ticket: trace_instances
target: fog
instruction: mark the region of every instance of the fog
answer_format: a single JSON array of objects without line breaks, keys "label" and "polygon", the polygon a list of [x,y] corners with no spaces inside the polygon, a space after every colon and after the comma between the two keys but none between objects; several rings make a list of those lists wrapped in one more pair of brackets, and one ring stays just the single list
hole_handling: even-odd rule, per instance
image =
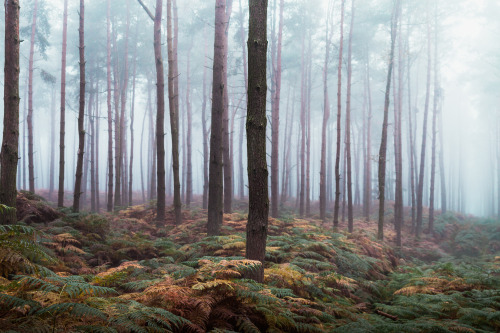
[{"label": "fog", "polygon": [[[497,216],[500,211],[500,113],[499,30],[500,3],[494,0],[404,0],[401,21],[401,42],[397,41],[393,88],[398,84],[398,55],[400,46],[403,61],[402,92],[403,187],[404,205],[411,206],[408,130],[410,113],[413,118],[416,162],[420,161],[424,107],[426,95],[428,21],[431,29],[432,62],[424,194],[424,206],[429,205],[433,101],[435,91],[439,91],[438,109],[441,113],[442,131],[438,129],[436,157],[443,153],[444,170],[436,166],[436,209],[441,207],[441,176],[445,177],[448,209],[481,216]],[[305,84],[306,108],[310,115],[310,195],[312,213],[316,214],[319,197],[321,133],[324,107],[323,84],[325,49],[325,31],[328,8],[333,8],[331,17],[332,41],[327,71],[331,113],[328,125],[327,163],[328,211],[333,209],[334,182],[333,163],[336,151],[337,73],[339,42],[340,1],[314,0],[287,0],[284,9],[282,80],[280,111],[280,194],[283,186],[282,172],[289,170],[288,206],[297,210],[300,125],[299,113],[304,96],[300,83]],[[385,89],[391,38],[391,17],[393,2],[386,0],[356,0],[353,30],[352,79],[352,128],[353,184],[358,192],[363,193],[363,168],[371,162],[372,201],[377,199],[377,163],[381,136]],[[153,23],[136,0],[111,0],[113,80],[123,80],[124,40],[128,38],[128,83],[126,117],[127,173],[130,154],[130,111],[134,109],[134,156],[132,176],[135,204],[151,198],[148,189],[153,172],[154,118],[156,95],[153,48]],[[63,0],[39,0],[38,27],[39,38],[35,42],[33,95],[35,187],[46,195],[54,178],[51,200],[56,201],[59,129]],[[207,72],[207,117],[210,117],[211,73],[213,63],[214,1],[180,0],[178,4],[179,28],[178,42],[180,119],[181,175],[185,174],[186,98],[188,56],[190,63],[190,100],[193,112],[192,153],[194,202],[200,205],[203,192],[203,139],[202,130],[203,74]],[[105,207],[107,148],[106,65],[106,1],[87,0],[85,16],[85,51],[87,78],[87,104],[91,97],[98,108],[99,130],[98,176],[102,203]],[[234,196],[238,199],[240,186],[247,196],[247,188],[240,183],[239,155],[246,167],[246,144],[240,152],[239,139],[246,110],[241,28],[247,29],[248,1],[234,1],[229,27],[228,71],[229,119],[233,141],[233,178]],[[66,118],[66,151],[65,188],[68,206],[73,191],[77,147],[78,75],[78,2],[69,1]],[[21,0],[21,28],[20,117],[21,123],[18,189],[27,189],[28,178],[26,117],[27,109],[27,81],[33,1]],[[386,198],[393,201],[394,157],[394,98],[391,90],[387,160],[388,188]],[[363,162],[365,123],[367,119],[366,77],[367,59],[370,65],[372,119],[371,158]],[[347,64],[347,42],[351,19],[351,3],[346,1],[344,28],[344,51],[342,69],[342,124],[345,116]],[[166,115],[167,203],[171,202],[172,191],[170,123]],[[278,10],[273,11],[275,0],[269,2],[269,35],[277,28]],[[271,98],[268,92],[268,156],[271,165]],[[164,65],[167,74],[166,25],[162,29]],[[130,10],[130,33],[126,36],[127,2]],[[43,79],[42,73],[49,73],[55,80],[54,85]],[[268,85],[271,90],[271,61],[268,61]],[[439,87],[434,87],[435,60]],[[152,0],[144,0],[149,9],[155,8]],[[288,167],[283,158],[288,151],[290,159]],[[46,50],[40,48],[42,41],[48,42]],[[135,92],[132,82],[136,65]],[[55,143],[55,154],[51,158],[51,147]],[[302,78],[305,68],[311,77]],[[245,166],[242,179],[247,182]],[[184,194],[186,181],[180,183]],[[272,35],[268,46],[270,58]],[[88,196],[91,186],[84,186]],[[437,44],[437,60],[433,55]],[[361,206],[362,194],[356,203]]]}]

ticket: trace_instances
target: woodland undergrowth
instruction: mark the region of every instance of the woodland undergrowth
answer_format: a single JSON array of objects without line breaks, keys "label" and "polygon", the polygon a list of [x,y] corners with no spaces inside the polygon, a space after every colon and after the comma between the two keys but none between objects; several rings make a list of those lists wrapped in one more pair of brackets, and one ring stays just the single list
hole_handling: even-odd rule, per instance
[{"label": "woodland undergrowth", "polygon": [[[15,332],[500,332],[500,257],[494,257],[500,251],[500,226],[497,221],[480,219],[449,213],[438,217],[435,233],[424,235],[418,242],[408,235],[401,249],[393,249],[391,225],[387,225],[387,242],[378,242],[375,238],[375,223],[356,219],[354,234],[345,233],[343,226],[338,231],[314,218],[300,219],[286,212],[280,219],[270,219],[264,284],[244,278],[261,263],[244,259],[246,212],[225,214],[221,237],[206,237],[206,211],[194,208],[183,212],[183,225],[175,226],[169,211],[167,225],[155,224],[153,205],[133,206],[114,214],[72,214],[68,211],[57,212],[49,222],[26,224],[26,217],[17,225],[0,227],[0,331]],[[27,198],[40,207],[47,205],[41,198]]]}]

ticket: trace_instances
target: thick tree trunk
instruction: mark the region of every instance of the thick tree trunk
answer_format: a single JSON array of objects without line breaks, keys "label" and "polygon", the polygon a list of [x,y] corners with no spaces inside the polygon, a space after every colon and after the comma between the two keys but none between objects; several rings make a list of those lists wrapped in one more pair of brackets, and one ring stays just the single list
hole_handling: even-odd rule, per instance
[{"label": "thick tree trunk", "polygon": [[275,87],[272,98],[272,140],[271,163],[271,216],[277,218],[279,213],[279,121],[281,90],[281,69],[283,22],[284,0],[280,0],[279,22],[276,63],[276,67],[273,66],[273,76]]},{"label": "thick tree trunk", "polygon": [[351,146],[351,93],[352,71],[352,39],[354,23],[355,11],[355,2],[356,1],[352,0],[351,15],[351,22],[349,35],[348,48],[347,88],[346,105],[346,122],[345,126],[346,136],[347,171],[347,190],[348,212],[348,231],[352,233],[353,231],[353,202],[352,179],[352,169]]},{"label": "thick tree trunk", "polygon": [[75,213],[79,212],[80,202],[80,197],[82,174],[85,140],[84,120],[85,108],[85,77],[84,36],[84,0],[80,0],[79,23],[79,54],[80,76],[80,88],[79,105],[78,126],[79,140],[77,165],[76,169],[74,193],[73,210]]},{"label": "thick tree trunk", "polygon": [[421,235],[423,220],[423,198],[424,186],[425,164],[426,149],[427,133],[427,120],[428,116],[430,95],[431,75],[431,46],[430,23],[428,18],[427,27],[428,52],[427,75],[426,93],[423,126],[421,154],[417,196],[417,210],[416,231],[416,235],[418,239]]},{"label": "thick tree trunk", "polygon": [[[16,186],[16,178],[18,159],[19,127],[19,73],[20,69],[19,64],[20,53],[19,22],[19,14],[20,8],[18,0],[5,0],[5,38],[4,105],[3,134],[0,158],[1,165],[0,172],[0,203],[10,207],[15,208],[17,191]],[[15,209],[0,214],[0,224],[12,224],[16,222],[16,211]]]},{"label": "thick tree trunk", "polygon": [[384,117],[382,131],[382,136],[379,154],[378,182],[379,188],[379,205],[378,228],[378,239],[383,241],[384,235],[384,219],[385,209],[384,210],[385,201],[386,171],[387,137],[388,115],[390,100],[390,91],[393,67],[395,43],[397,32],[399,12],[400,12],[400,0],[397,1],[393,10],[393,16],[391,26],[391,48],[389,62],[389,67],[387,77],[387,81],[384,106]]},{"label": "thick tree trunk", "polygon": [[208,235],[218,235],[222,224],[223,210],[223,190],[222,139],[224,104],[224,74],[227,63],[227,55],[224,46],[226,22],[225,0],[216,0],[215,11],[215,30],[213,74],[212,97],[212,111],[211,124],[210,147],[209,189],[208,208],[208,216],[207,229]]},{"label": "thick tree trunk", "polygon": [[341,144],[341,114],[342,106],[341,102],[342,84],[342,69],[343,47],[343,33],[345,2],[345,0],[341,0],[341,5],[340,37],[339,54],[338,66],[337,99],[337,138],[336,149],[335,172],[335,187],[336,189],[335,194],[334,215],[333,222],[334,228],[338,228],[339,222],[340,199],[341,193],[340,187],[341,183],[340,174],[340,166]]},{"label": "thick tree trunk", "polygon": [[268,176],[266,156],[266,96],[267,92],[266,71],[267,39],[267,0],[250,1],[248,46],[249,54],[249,69],[247,119],[246,129],[247,133],[248,169],[249,191],[249,212],[246,230],[246,258],[253,260],[258,260],[262,262],[260,269],[252,271],[248,276],[259,282],[263,282],[264,276],[264,264],[267,236],[269,207],[268,190]]}]

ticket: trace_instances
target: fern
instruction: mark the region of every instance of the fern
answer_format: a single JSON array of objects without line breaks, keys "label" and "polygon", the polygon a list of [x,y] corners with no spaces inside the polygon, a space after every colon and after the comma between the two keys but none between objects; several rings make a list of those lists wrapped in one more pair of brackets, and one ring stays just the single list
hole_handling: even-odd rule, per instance
[{"label": "fern", "polygon": [[105,320],[107,318],[105,313],[97,309],[84,304],[78,303],[57,303],[49,306],[45,308],[40,309],[33,314],[39,316],[49,315],[52,317],[67,313],[77,318],[82,317],[88,317],[97,318]]}]

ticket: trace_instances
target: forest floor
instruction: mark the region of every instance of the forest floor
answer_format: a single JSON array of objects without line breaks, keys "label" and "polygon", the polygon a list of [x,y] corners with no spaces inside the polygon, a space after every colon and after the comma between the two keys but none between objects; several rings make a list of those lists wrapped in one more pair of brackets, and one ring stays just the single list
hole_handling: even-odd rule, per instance
[{"label": "forest floor", "polygon": [[[500,332],[500,224],[496,221],[451,213],[438,216],[434,234],[424,234],[418,242],[404,228],[404,245],[400,250],[393,247],[394,232],[391,223],[386,224],[386,241],[376,241],[376,221],[355,220],[355,233],[347,234],[343,225],[337,230],[315,218],[301,219],[285,211],[280,219],[270,219],[264,284],[245,279],[246,273],[259,267],[260,263],[244,259],[246,211],[225,214],[221,237],[206,237],[206,211],[198,208],[183,211],[183,224],[173,225],[173,212],[168,212],[166,224],[155,225],[153,204],[136,206],[112,214],[73,214],[68,210],[56,211],[40,197],[24,193],[18,197],[18,226],[0,226],[0,298],[0,331],[7,332],[470,332]],[[388,208],[387,221],[392,221],[392,211]]]}]

